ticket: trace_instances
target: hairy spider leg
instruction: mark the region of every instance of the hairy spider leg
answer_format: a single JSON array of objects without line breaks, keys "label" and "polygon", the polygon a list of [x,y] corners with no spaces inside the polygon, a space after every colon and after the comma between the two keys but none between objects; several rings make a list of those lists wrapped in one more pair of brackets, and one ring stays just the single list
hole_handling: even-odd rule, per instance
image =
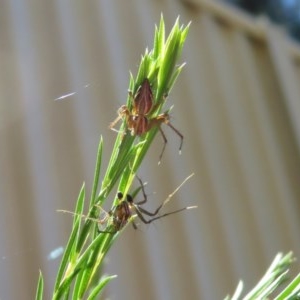
[{"label": "hairy spider leg", "polygon": [[161,124],[165,124],[168,126],[179,136],[180,140],[179,153],[181,154],[182,147],[183,143],[184,136],[170,123],[169,118],[170,120],[169,114],[165,113],[163,113],[154,118],[150,119],[149,123],[148,124],[148,131],[153,127],[157,126],[158,127],[163,139],[164,144],[163,147],[163,148],[159,157],[159,164],[161,160],[164,152],[165,150],[166,145],[168,141],[164,132],[161,127]]},{"label": "hairy spider leg", "polygon": [[[106,212],[103,208],[100,207],[100,208],[106,215],[101,219],[92,218],[87,216],[88,215],[80,214],[66,210],[57,210],[57,212],[61,212],[71,214],[75,216],[81,216],[79,217],[86,219],[84,220],[89,220],[95,222],[99,225],[101,225],[105,223],[108,219],[110,215],[110,214]],[[103,231],[98,228],[98,232],[105,233],[111,233],[113,232],[107,231]]]},{"label": "hairy spider leg", "polygon": [[[145,192],[144,185],[139,177],[137,177],[141,185],[141,187],[144,199],[142,201],[135,203],[133,202],[133,198],[129,195],[127,195],[127,202],[129,202],[130,206],[134,207],[136,213],[142,222],[146,224],[149,224],[156,220],[182,211],[190,209],[197,208],[197,206],[190,206],[186,207],[170,212],[166,213],[162,215],[156,216],[158,214],[162,207],[164,207],[170,200],[177,191],[182,187],[185,182],[191,178],[194,174],[191,174],[166,198],[164,202],[160,204],[154,212],[150,212],[142,207],[141,206],[141,205],[146,203],[147,201],[147,196]],[[143,216],[143,213],[144,215],[155,217],[148,220]]]},{"label": "hairy spider leg", "polygon": [[109,128],[110,129],[118,133],[120,132],[120,131],[114,128],[118,122],[122,120],[125,116],[126,122],[127,123],[129,122],[127,121],[131,114],[127,106],[126,105],[122,105],[118,110],[118,116],[114,121],[110,123]]}]

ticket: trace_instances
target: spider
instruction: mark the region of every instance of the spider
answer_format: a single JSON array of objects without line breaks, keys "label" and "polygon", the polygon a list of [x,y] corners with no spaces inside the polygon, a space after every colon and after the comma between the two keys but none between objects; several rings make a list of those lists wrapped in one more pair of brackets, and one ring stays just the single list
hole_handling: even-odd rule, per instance
[{"label": "spider", "polygon": [[[158,219],[186,210],[195,208],[198,206],[190,206],[186,207],[170,212],[159,215],[158,214],[161,209],[181,187],[193,174],[191,174],[176,188],[174,192],[169,195],[164,202],[159,205],[154,212],[150,212],[141,206],[147,202],[147,196],[145,192],[144,186],[140,178],[138,178],[140,184],[144,199],[138,202],[133,202],[133,197],[129,194],[126,195],[125,200],[122,192],[118,192],[117,197],[120,203],[115,206],[108,212],[104,218],[100,219],[95,219],[84,215],[80,215],[83,217],[90,220],[95,221],[100,225],[106,223],[107,227],[113,228],[110,230],[97,230],[101,233],[107,233],[114,234],[121,230],[135,215],[145,224],[149,224]],[[134,229],[138,229],[136,223],[132,219],[132,224]],[[74,214],[76,214],[71,212],[63,210],[59,211]],[[151,217],[150,219],[146,219],[145,215]],[[111,218],[111,222],[109,221]]]},{"label": "spider", "polygon": [[138,89],[134,96],[130,91],[129,94],[132,99],[132,109],[130,110],[126,105],[122,105],[118,110],[118,117],[110,124],[109,128],[116,131],[114,127],[120,120],[125,119],[127,127],[130,132],[132,136],[140,136],[149,131],[157,125],[164,141],[164,145],[161,153],[159,159],[160,162],[164,152],[167,141],[166,135],[161,128],[161,124],[163,123],[167,125],[179,136],[180,140],[179,152],[181,152],[183,141],[184,136],[170,123],[170,118],[168,113],[166,112],[153,117],[151,116],[153,112],[157,109],[158,104],[154,105],[153,102],[153,95],[149,80],[146,77]]},{"label": "spider", "polygon": [[[166,200],[159,205],[154,212],[150,212],[141,206],[147,202],[147,196],[145,192],[144,186],[140,178],[138,178],[141,188],[143,195],[143,200],[136,202],[133,201],[133,197],[128,193],[125,200],[123,193],[119,192],[117,194],[117,198],[119,199],[120,203],[113,208],[108,214],[113,217],[113,226],[117,232],[118,231],[121,230],[135,214],[136,214],[139,219],[145,224],[149,224],[158,219],[180,212],[184,210],[196,208],[196,206],[191,206],[182,208],[171,212],[165,213],[162,215],[158,215],[161,209],[171,198],[180,188],[192,175],[191,175],[184,180],[184,181],[173,193],[168,196]],[[132,224],[135,230],[137,226],[133,219]],[[150,219],[146,219],[144,215],[151,217]]]}]

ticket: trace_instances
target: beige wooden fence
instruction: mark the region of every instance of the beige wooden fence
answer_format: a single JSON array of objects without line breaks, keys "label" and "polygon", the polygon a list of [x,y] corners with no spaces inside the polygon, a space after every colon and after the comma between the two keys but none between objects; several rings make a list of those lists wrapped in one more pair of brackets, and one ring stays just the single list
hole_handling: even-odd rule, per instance
[{"label": "beige wooden fence", "polygon": [[[126,99],[130,69],[135,74],[140,56],[152,42],[154,25],[163,13],[169,30],[179,14],[183,23],[193,22],[182,57],[187,64],[168,100],[174,107],[171,121],[185,136],[182,156],[178,155],[178,139],[167,129],[168,144],[161,166],[156,166],[162,143],[158,136],[139,174],[146,181],[151,207],[156,207],[191,171],[197,174],[178,193],[166,210],[196,204],[198,209],[167,218],[136,231],[129,226],[110,252],[106,272],[119,275],[106,289],[106,295],[111,299],[173,299],[221,299],[232,292],[242,277],[248,289],[259,279],[277,252],[293,250],[300,259],[300,160],[299,156],[300,138],[300,47],[290,40],[284,31],[264,19],[255,19],[236,9],[216,1],[190,0],[183,1],[115,0],[67,1],[32,1],[3,0],[0,12],[0,180],[0,299],[33,299],[39,270],[43,272],[46,282],[47,299],[52,288],[59,260],[48,257],[51,251],[66,244],[72,220],[70,216],[57,213],[57,209],[74,210],[74,202],[84,180],[90,189],[97,146],[101,133],[104,139],[104,162],[108,157],[116,134],[106,127],[115,118],[117,109]],[[74,91],[78,92],[73,98],[54,102],[55,97]],[[299,262],[293,268],[299,271]]]}]

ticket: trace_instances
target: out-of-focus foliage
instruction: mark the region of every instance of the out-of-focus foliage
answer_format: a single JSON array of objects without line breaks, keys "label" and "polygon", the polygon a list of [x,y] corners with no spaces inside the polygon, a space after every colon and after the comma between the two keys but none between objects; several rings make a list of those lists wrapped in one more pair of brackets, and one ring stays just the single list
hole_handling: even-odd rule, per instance
[{"label": "out-of-focus foliage", "polygon": [[268,15],[271,20],[278,24],[284,26],[291,36],[300,42],[300,0],[223,0],[233,4],[245,10],[254,15]]}]

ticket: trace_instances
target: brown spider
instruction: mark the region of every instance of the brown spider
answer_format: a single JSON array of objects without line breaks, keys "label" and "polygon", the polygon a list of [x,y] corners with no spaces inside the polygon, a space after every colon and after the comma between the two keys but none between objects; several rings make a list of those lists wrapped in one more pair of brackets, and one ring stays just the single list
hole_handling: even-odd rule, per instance
[{"label": "brown spider", "polygon": [[149,80],[145,78],[141,85],[134,96],[131,92],[129,94],[133,100],[132,103],[132,109],[130,110],[126,105],[122,105],[118,110],[118,117],[110,124],[109,128],[116,131],[114,127],[120,120],[125,119],[126,125],[132,136],[139,136],[150,131],[153,127],[158,126],[164,141],[164,145],[161,153],[159,158],[159,162],[161,159],[167,143],[167,139],[161,127],[162,122],[167,125],[179,136],[181,140],[179,150],[180,153],[181,151],[184,136],[170,123],[170,118],[168,113],[163,113],[153,117],[151,115],[156,110],[158,105],[153,105],[153,95]]},{"label": "brown spider", "polygon": [[[113,226],[116,231],[120,231],[135,214],[144,224],[149,224],[158,219],[180,212],[184,210],[196,208],[196,206],[192,206],[186,207],[170,212],[166,213],[162,215],[157,215],[161,209],[171,198],[180,188],[193,174],[186,178],[183,182],[173,193],[169,195],[167,199],[158,206],[154,212],[150,212],[141,206],[147,202],[147,196],[145,192],[144,186],[140,178],[137,177],[140,183],[140,184],[144,199],[138,202],[133,202],[133,197],[129,194],[126,195],[126,200],[122,198],[124,198],[122,193],[118,191],[117,197],[121,202],[113,208],[108,214],[113,217]],[[138,229],[136,223],[133,220],[132,223],[134,229]],[[145,215],[154,218],[146,219]]]},{"label": "brown spider", "polygon": [[[125,200],[123,193],[119,192],[117,193],[117,197],[120,203],[115,206],[108,212],[104,218],[100,219],[95,219],[84,215],[80,215],[86,219],[94,221],[101,225],[105,223],[113,229],[111,230],[105,231],[99,230],[100,233],[107,233],[114,234],[121,230],[128,222],[130,219],[136,215],[144,224],[149,224],[156,220],[185,210],[196,208],[198,206],[192,206],[186,207],[170,212],[166,213],[162,215],[157,215],[161,209],[181,187],[193,174],[191,174],[176,188],[174,192],[169,195],[165,201],[160,204],[154,212],[150,212],[141,206],[147,202],[147,196],[145,192],[144,186],[140,178],[138,178],[140,184],[144,199],[138,202],[134,202],[131,195],[127,194]],[[132,224],[134,229],[138,229],[136,223],[132,219]],[[62,212],[74,214],[76,214],[65,210],[58,210]],[[145,215],[154,218],[146,219]],[[112,220],[110,224],[108,223],[110,218]]]}]

